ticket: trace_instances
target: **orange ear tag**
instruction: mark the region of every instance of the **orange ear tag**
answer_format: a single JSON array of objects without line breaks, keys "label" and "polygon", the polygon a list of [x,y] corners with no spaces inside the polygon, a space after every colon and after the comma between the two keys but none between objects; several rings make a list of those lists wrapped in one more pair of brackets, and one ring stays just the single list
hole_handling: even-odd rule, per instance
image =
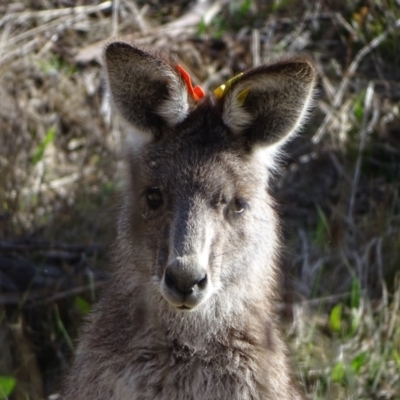
[{"label": "orange ear tag", "polygon": [[194,89],[191,82],[191,78],[189,74],[181,65],[177,65],[177,69],[181,76],[185,82],[189,93],[194,99],[196,102],[205,96],[204,92],[200,86],[195,86]]}]

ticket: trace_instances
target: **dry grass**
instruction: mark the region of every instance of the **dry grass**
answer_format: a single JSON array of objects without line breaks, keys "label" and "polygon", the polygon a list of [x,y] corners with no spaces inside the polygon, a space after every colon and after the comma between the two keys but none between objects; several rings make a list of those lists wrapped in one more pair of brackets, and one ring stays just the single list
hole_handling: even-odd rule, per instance
[{"label": "dry grass", "polygon": [[400,288],[399,284],[400,242],[400,10],[395,1],[385,0],[371,3],[293,0],[267,2],[251,0],[222,1],[168,1],[61,2],[42,0],[17,3],[0,2],[0,388],[16,383],[10,399],[42,399],[57,391],[59,376],[66,370],[81,319],[87,313],[107,275],[105,251],[113,238],[113,218],[121,174],[118,154],[121,139],[117,122],[111,121],[104,101],[100,65],[102,45],[116,35],[171,51],[190,72],[195,82],[209,91],[242,70],[289,53],[308,52],[317,60],[321,81],[316,110],[304,134],[287,147],[289,153],[273,189],[279,202],[287,248],[282,264],[285,274],[285,295],[284,314],[298,364],[299,375],[311,399],[400,399]]}]

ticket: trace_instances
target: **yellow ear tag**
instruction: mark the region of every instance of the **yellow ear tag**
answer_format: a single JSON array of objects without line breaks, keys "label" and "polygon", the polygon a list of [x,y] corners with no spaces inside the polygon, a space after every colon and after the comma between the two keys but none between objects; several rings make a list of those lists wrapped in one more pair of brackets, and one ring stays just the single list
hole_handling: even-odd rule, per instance
[{"label": "yellow ear tag", "polygon": [[214,95],[215,95],[217,99],[221,99],[224,93],[226,86],[224,83],[223,85],[222,85],[218,87],[214,90]]},{"label": "yellow ear tag", "polygon": [[217,99],[221,99],[224,96],[226,89],[236,81],[242,77],[243,73],[241,73],[230,79],[224,84],[218,87],[214,90],[214,95],[215,95]]},{"label": "yellow ear tag", "polygon": [[238,94],[236,98],[240,105],[243,105],[245,101],[247,96],[249,93],[251,89],[250,88],[246,88],[248,89],[245,89]]}]

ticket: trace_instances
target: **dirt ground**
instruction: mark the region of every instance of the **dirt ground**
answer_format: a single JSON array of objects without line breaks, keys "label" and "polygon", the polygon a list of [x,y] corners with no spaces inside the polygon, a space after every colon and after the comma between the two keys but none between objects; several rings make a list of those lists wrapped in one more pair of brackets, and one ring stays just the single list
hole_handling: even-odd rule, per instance
[{"label": "dirt ground", "polygon": [[207,93],[239,72],[284,56],[307,53],[316,61],[320,76],[315,108],[304,131],[288,145],[272,188],[282,220],[285,249],[282,258],[284,293],[281,309],[300,379],[310,399],[400,399],[400,5],[398,1],[218,0],[133,1],[45,0],[0,1],[0,399],[56,399],[61,375],[67,371],[80,325],[108,278],[109,249],[115,236],[114,222],[124,168],[120,156],[124,138],[117,119],[110,115],[101,68],[103,45],[115,37],[157,47],[174,55]]}]

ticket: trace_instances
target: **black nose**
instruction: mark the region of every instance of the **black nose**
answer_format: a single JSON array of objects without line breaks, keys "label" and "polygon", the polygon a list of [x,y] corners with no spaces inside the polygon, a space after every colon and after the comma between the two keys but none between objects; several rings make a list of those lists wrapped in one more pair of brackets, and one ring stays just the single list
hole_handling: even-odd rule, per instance
[{"label": "black nose", "polygon": [[168,288],[174,291],[179,294],[191,294],[197,288],[201,290],[205,289],[207,282],[207,273],[201,268],[190,268],[184,267],[176,262],[167,267],[165,274],[165,283]]}]

